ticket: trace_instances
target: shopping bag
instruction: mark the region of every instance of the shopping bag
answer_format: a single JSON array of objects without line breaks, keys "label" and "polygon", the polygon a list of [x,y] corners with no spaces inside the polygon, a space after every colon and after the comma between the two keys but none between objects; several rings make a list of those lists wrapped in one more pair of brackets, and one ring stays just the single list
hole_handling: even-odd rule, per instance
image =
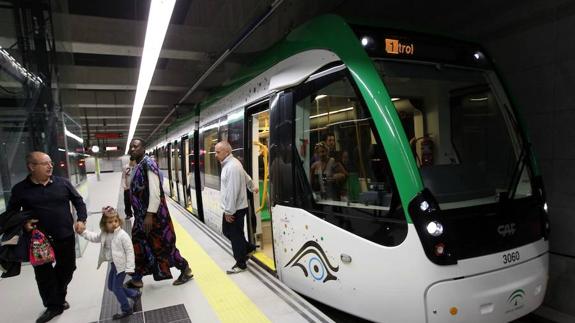
[{"label": "shopping bag", "polygon": [[39,229],[33,229],[31,233],[30,245],[29,250],[29,256],[30,262],[32,266],[39,266],[44,264],[51,263],[55,261],[55,254],[54,250],[45,234],[43,234]]}]

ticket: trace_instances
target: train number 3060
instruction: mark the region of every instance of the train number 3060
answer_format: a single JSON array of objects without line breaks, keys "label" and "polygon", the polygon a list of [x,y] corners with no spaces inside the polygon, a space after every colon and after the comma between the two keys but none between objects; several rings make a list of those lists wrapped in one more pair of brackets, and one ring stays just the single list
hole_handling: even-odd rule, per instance
[{"label": "train number 3060", "polygon": [[507,264],[519,261],[520,259],[520,255],[519,251],[517,251],[508,253],[502,255],[503,259],[503,264]]}]

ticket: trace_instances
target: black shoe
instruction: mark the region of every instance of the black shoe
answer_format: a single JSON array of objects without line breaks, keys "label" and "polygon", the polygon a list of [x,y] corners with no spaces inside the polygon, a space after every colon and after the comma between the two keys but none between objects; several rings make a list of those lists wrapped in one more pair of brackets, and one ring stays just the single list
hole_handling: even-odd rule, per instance
[{"label": "black shoe", "polygon": [[114,314],[112,317],[113,320],[119,320],[123,318],[127,317],[133,314],[133,311],[129,310],[131,311],[119,313],[118,314]]},{"label": "black shoe", "polygon": [[237,264],[230,269],[226,271],[226,274],[231,275],[231,274],[235,274],[243,272],[247,270],[247,266],[245,265],[241,266]]},{"label": "black shoe", "polygon": [[248,256],[252,254],[256,251],[258,247],[259,247],[261,246],[257,245],[250,244],[247,250],[247,254]]},{"label": "black shoe", "polygon": [[179,285],[183,284],[187,282],[193,278],[193,274],[191,269],[188,266],[188,268],[181,272],[180,276],[173,282],[173,285]]},{"label": "black shoe", "polygon": [[68,310],[70,307],[69,303],[66,301],[65,301],[63,305],[63,310]]},{"label": "black shoe", "polygon": [[126,219],[130,219],[134,216],[131,214],[127,214],[125,218]]},{"label": "black shoe", "polygon": [[250,258],[250,256],[252,256],[260,246],[258,245],[256,245],[250,244],[248,248],[247,249],[246,257],[245,258],[245,262],[247,262]]},{"label": "black shoe", "polygon": [[124,284],[124,287],[134,289],[139,289],[143,288],[143,282],[138,282],[138,284],[134,283],[134,281],[132,280],[130,280]]},{"label": "black shoe", "polygon": [[55,317],[61,314],[62,314],[63,310],[55,310],[47,309],[36,321],[36,323],[43,323],[47,322],[51,320]]}]

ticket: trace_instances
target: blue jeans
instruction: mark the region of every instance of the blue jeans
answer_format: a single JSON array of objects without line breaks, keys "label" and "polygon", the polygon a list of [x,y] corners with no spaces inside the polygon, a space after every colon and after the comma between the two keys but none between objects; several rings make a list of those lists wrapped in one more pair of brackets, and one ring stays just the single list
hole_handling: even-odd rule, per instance
[{"label": "blue jeans", "polygon": [[133,310],[129,303],[128,298],[133,298],[137,296],[139,292],[136,290],[123,287],[123,285],[126,275],[125,271],[118,274],[114,263],[112,261],[110,271],[108,277],[108,289],[113,292],[121,306],[121,310],[124,312],[129,312]]}]

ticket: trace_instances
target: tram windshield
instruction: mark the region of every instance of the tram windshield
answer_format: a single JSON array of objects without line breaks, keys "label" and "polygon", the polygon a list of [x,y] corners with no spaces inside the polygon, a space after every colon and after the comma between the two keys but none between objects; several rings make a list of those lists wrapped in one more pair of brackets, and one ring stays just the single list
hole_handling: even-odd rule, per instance
[{"label": "tram windshield", "polygon": [[528,158],[517,129],[517,123],[502,88],[493,72],[484,70],[457,67],[439,64],[428,64],[376,59],[375,63],[398,113],[426,187],[430,189],[439,202],[442,209],[456,208],[496,202],[502,195],[516,199],[531,195]]}]

